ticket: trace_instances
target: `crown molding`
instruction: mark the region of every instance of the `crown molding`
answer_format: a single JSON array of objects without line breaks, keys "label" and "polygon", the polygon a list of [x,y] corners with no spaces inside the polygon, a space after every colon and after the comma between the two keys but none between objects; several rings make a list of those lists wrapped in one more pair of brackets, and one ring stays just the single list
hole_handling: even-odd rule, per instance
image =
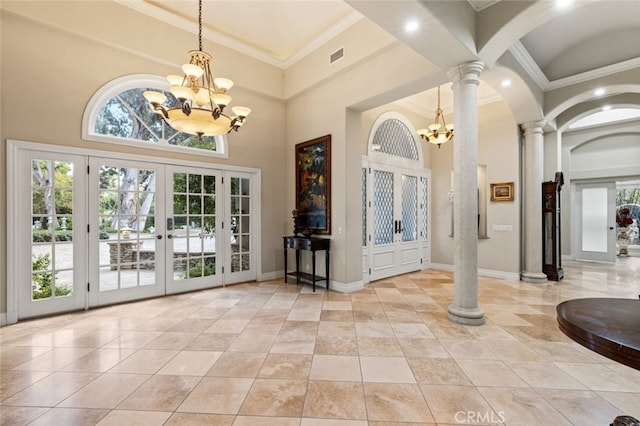
[{"label": "crown molding", "polygon": [[[282,69],[289,67],[361,19],[363,15],[354,10],[343,19],[323,32],[305,47],[284,60],[279,59],[243,42],[211,29],[203,27],[203,37],[208,40],[232,49],[261,61]],[[115,2],[165,23],[197,35],[198,29],[197,24],[188,19],[179,16],[148,3],[143,0],[114,0]]]}]

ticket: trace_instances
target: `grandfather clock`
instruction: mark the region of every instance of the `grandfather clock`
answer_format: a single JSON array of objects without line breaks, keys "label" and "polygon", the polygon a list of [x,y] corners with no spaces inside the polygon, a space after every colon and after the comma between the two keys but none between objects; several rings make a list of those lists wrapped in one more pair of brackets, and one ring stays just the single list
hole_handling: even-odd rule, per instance
[{"label": "grandfather clock", "polygon": [[560,221],[561,205],[560,194],[561,188],[564,182],[562,172],[557,172],[554,181],[542,182],[542,203],[543,255],[543,271],[549,280],[558,281],[562,279],[564,274],[561,264],[561,225]]}]

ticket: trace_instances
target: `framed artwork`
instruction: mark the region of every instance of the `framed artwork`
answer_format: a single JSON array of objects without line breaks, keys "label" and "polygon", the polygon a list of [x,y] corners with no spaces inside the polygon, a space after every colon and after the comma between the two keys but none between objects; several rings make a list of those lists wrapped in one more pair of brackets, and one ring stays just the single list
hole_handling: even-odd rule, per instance
[{"label": "framed artwork", "polygon": [[326,234],[331,234],[330,218],[331,214],[331,135],[327,135],[295,145],[296,175],[296,196],[297,226],[303,233]]},{"label": "framed artwork", "polygon": [[491,201],[514,201],[514,182],[506,182],[504,183],[494,183],[490,184],[491,190]]}]

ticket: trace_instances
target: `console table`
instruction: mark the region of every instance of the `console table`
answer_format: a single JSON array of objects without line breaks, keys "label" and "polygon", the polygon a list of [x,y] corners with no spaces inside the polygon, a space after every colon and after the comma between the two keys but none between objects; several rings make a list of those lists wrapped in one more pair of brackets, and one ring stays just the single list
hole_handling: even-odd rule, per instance
[{"label": "console table", "polygon": [[[330,252],[330,239],[323,238],[290,236],[283,237],[284,253],[284,273],[285,283],[287,283],[287,276],[294,276],[298,285],[303,280],[311,282],[315,293],[315,285],[317,281],[325,280],[327,291],[329,288]],[[305,273],[300,271],[300,250],[312,251],[312,274]],[[316,251],[325,251],[325,277],[316,275]],[[289,248],[295,250],[296,260],[296,267],[294,272],[288,272],[287,261],[287,253]]]}]

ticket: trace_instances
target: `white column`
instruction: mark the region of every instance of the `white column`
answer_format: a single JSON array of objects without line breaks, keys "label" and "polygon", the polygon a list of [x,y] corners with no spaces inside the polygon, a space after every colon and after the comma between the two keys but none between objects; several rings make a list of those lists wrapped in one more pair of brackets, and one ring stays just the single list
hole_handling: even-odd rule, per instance
[{"label": "white column", "polygon": [[525,266],[520,278],[525,282],[542,283],[547,281],[547,277],[542,271],[542,192],[541,185],[544,173],[543,156],[543,131],[544,121],[533,121],[520,125],[524,132],[524,193],[522,207],[524,214],[524,256]]},{"label": "white column", "polygon": [[448,318],[453,322],[469,325],[482,325],[485,321],[484,311],[478,306],[478,231],[477,222],[478,206],[477,199],[478,133],[477,88],[479,84],[479,77],[484,68],[484,63],[477,61],[461,64],[446,73],[453,84],[455,132],[453,141],[454,193],[453,211],[454,215],[454,302],[448,307]]}]

